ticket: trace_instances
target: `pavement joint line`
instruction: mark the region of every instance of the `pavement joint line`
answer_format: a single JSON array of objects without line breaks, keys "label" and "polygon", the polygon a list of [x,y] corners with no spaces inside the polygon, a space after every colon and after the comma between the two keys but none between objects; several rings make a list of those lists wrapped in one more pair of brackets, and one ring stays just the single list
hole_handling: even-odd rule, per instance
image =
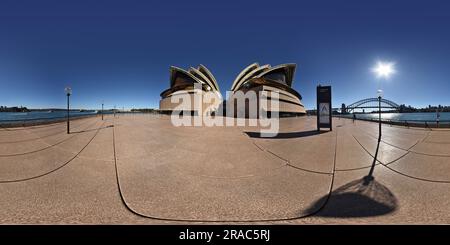
[{"label": "pavement joint line", "polygon": [[[75,159],[93,140],[97,135],[100,130],[99,128],[96,132],[86,145],[76,154],[70,159],[66,162],[58,167],[50,171],[31,177],[24,178],[20,179],[8,180],[0,180],[0,184],[17,183],[35,179],[46,176],[62,168],[67,165]],[[104,123],[103,121],[102,126]]]},{"label": "pavement joint line", "polygon": [[[407,153],[398,158],[393,161],[392,161],[387,164],[383,163],[377,159],[376,160],[379,164],[383,166],[389,170],[393,172],[403,176],[409,178],[421,181],[435,183],[450,184],[450,180],[435,180],[426,178],[416,177],[402,172],[394,169],[389,166],[391,164],[398,161],[399,160],[410,153],[411,152],[407,152]],[[375,157],[355,138],[357,137],[353,136],[355,139],[359,144],[370,156]]]},{"label": "pavement joint line", "polygon": [[[58,145],[57,145],[52,148],[58,149],[65,152],[75,154],[78,152],[76,151],[72,151],[65,148],[61,147]],[[88,157],[78,156],[78,158],[91,159],[91,160],[108,161],[112,161],[112,159],[110,160],[105,159]],[[94,129],[95,131],[99,130],[100,131],[108,128],[106,127],[99,127]],[[97,122],[95,123],[88,126],[91,126],[97,123]],[[85,132],[84,132],[82,133],[87,133]]]},{"label": "pavement joint line", "polygon": [[[432,129],[430,128],[413,127],[399,126],[393,125],[389,126],[389,124],[382,123],[383,127],[390,126],[387,128],[392,127],[393,127],[406,130],[424,131],[432,131]],[[377,121],[367,121],[361,120],[359,121],[363,123],[362,124],[369,125],[373,126],[374,129],[376,126],[372,124],[377,123],[379,122]],[[362,123],[358,123],[357,125],[356,121],[353,125],[359,128],[359,127],[361,124]],[[415,135],[414,133],[402,132],[405,134]],[[350,120],[349,118],[348,120]]]},{"label": "pavement joint line", "polygon": [[[431,131],[429,131],[427,135],[423,138],[421,140],[417,140],[415,144],[408,148],[403,148],[395,145],[391,143],[387,142],[382,139],[380,140],[384,143],[391,146],[401,150],[405,151],[419,155],[422,155],[436,157],[442,157],[446,158],[450,157],[450,154],[431,154],[429,153],[419,152],[411,149],[420,143],[424,142],[427,143],[429,143],[424,140],[431,134]],[[363,133],[375,139],[378,139],[372,135],[368,133]],[[361,131],[363,130],[359,129],[357,129]]]},{"label": "pavement joint line", "polygon": [[[183,173],[183,175],[188,176],[201,177],[215,179],[240,179],[256,177],[261,177],[270,176],[270,174],[253,174],[237,176],[229,177],[225,177],[206,175],[200,175],[189,173],[189,172],[178,169],[175,168],[176,171]],[[122,161],[128,159],[134,159],[151,156],[152,154],[148,155],[144,155],[136,157],[127,157],[121,158],[119,159],[118,157],[115,159]],[[288,166],[289,165],[285,163],[275,168],[274,168],[266,170],[264,171],[271,171],[278,170],[284,167]],[[164,153],[170,150],[171,149],[167,149],[160,152],[158,153]],[[177,148],[177,145],[174,145],[173,148]]]},{"label": "pavement joint line", "polygon": [[425,143],[438,144],[445,145],[450,144],[450,142],[445,142],[431,141],[425,141]]},{"label": "pavement joint line", "polygon": [[39,128],[45,128],[53,126],[58,126],[62,125],[63,122],[54,122],[56,123],[51,123],[39,126],[25,126],[13,127],[11,128],[5,127],[0,124],[0,131],[14,131],[27,130],[28,128],[32,129]]},{"label": "pavement joint line", "polygon": [[326,175],[330,175],[333,173],[318,171],[312,170],[304,168],[299,167],[292,164],[291,163],[289,160],[285,159],[277,154],[269,150],[264,150],[267,152],[271,154],[285,162],[287,166],[288,166],[295,169],[300,170],[311,173],[318,174]]},{"label": "pavement joint line", "polygon": [[[66,130],[58,132],[58,133],[52,135],[40,136],[35,133],[32,132],[28,130],[26,132],[32,135],[37,137],[30,140],[24,141],[23,142],[38,140],[40,140],[46,144],[48,145],[52,145],[50,144],[49,144],[44,140],[43,139],[48,137],[63,133],[66,133]],[[89,123],[87,122],[84,123],[80,124],[73,128],[71,128],[71,130],[80,128],[82,126],[86,126],[86,127],[82,129],[85,130],[89,127],[95,124],[88,124]],[[89,125],[87,127],[86,124],[87,124]],[[13,142],[11,143],[15,143],[17,142]]]},{"label": "pavement joint line", "polygon": [[[431,131],[429,131],[426,136],[421,139],[417,140],[412,146],[408,148],[404,148],[393,144],[382,139],[381,138],[381,142],[404,151],[409,151],[415,146],[419,143],[424,142],[424,139],[428,137],[430,135]],[[364,133],[359,127],[358,130],[363,132],[364,135],[365,134],[377,140],[379,138],[369,133]]]},{"label": "pavement joint line", "polygon": [[[118,190],[122,203],[128,211],[140,217],[163,221],[183,222],[200,223],[252,223],[261,222],[284,221],[288,221],[297,220],[313,216],[321,211],[327,205],[330,198],[332,194],[335,176],[337,150],[338,135],[337,134],[338,130],[336,128],[336,140],[333,165],[333,172],[331,175],[331,181],[328,193],[326,198],[323,204],[316,210],[308,214],[302,215],[297,217],[293,217],[276,219],[262,219],[240,220],[207,220],[185,219],[175,219],[152,216],[142,214],[132,209],[127,203],[122,191],[121,187],[116,155],[115,138],[115,127],[113,127],[113,136],[114,160],[117,186]],[[113,120],[113,124],[115,125],[115,120]]]},{"label": "pavement joint line", "polygon": [[65,131],[61,131],[51,134],[36,138],[22,140],[12,141],[4,141],[0,142],[0,144],[4,144],[17,143],[29,142],[32,141],[39,140],[39,139],[53,136],[63,133],[67,132],[64,130]]},{"label": "pavement joint line", "polygon": [[426,136],[422,139],[422,142],[426,142],[426,139],[430,136],[432,131],[430,130]]},{"label": "pavement joint line", "polygon": [[[389,165],[399,160],[405,156],[411,153],[407,151],[399,157],[387,163],[384,163],[377,159],[376,160],[377,164],[374,165],[380,165],[378,164],[385,165]],[[367,150],[367,148],[363,146],[361,142],[352,134],[352,136],[360,146],[367,154],[373,158],[375,158],[375,156]]]},{"label": "pavement joint line", "polygon": [[[260,175],[252,174],[239,176],[231,177],[221,177],[217,176],[201,175],[197,175],[189,173],[188,172],[177,169],[176,170],[180,172],[181,172],[185,175],[193,176],[197,177],[201,177],[217,179],[240,179],[256,177],[263,177],[270,176],[270,174],[258,174]],[[288,166],[289,165],[285,163],[275,168],[273,168],[265,171],[271,171],[278,170],[284,167]],[[176,146],[178,145],[174,145],[174,148],[178,147]],[[130,159],[130,156],[129,158],[126,159]]]},{"label": "pavement joint line", "polygon": [[[73,135],[54,144],[48,144],[47,142],[48,145],[42,148],[35,150],[32,151],[19,153],[9,154],[0,155],[0,158],[5,157],[10,157],[26,155],[35,153],[49,149],[67,141],[70,139],[71,139],[78,135],[79,134],[73,134]],[[87,128],[90,126],[95,124],[96,122],[86,127]]]},{"label": "pavement joint line", "polygon": [[[383,125],[396,128],[412,130],[423,131],[450,131],[450,129],[446,128],[440,128],[422,127],[403,126],[401,125],[394,125],[387,123],[383,122]],[[377,121],[370,121],[358,119],[355,120],[362,122],[370,123],[379,122]],[[353,119],[347,118],[342,118],[347,120],[351,120]]]},{"label": "pavement joint line", "polygon": [[[360,167],[354,168],[336,169],[337,172],[344,172],[360,170],[370,168],[372,167],[372,163],[371,165]],[[361,144],[353,134],[350,134],[354,139],[363,149],[367,154],[373,158],[375,157],[364,147]],[[403,157],[410,153],[411,152],[407,152],[398,158],[397,158],[390,162],[385,165],[387,165],[391,164],[399,160]],[[382,164],[377,158],[375,166]]]},{"label": "pavement joint line", "polygon": [[271,151],[260,146],[253,140],[252,139],[252,143],[260,150],[264,152],[270,153],[272,155],[278,158],[284,162],[285,162],[285,165],[282,166],[287,166],[295,169],[311,173],[317,174],[328,175],[332,175],[332,173],[319,171],[313,170],[308,169],[299,167],[292,164],[291,164],[290,160],[288,160]]},{"label": "pavement joint line", "polygon": [[[20,143],[32,141],[57,135],[66,132],[66,130],[61,131],[51,134],[43,136],[38,136],[35,134],[29,131],[30,130],[35,128],[24,128],[21,130],[23,130],[27,133],[32,134],[35,136],[37,136],[37,138],[27,139],[23,140],[11,141],[4,141],[0,142],[0,144],[18,143]],[[78,124],[77,128],[80,126],[85,125],[84,123],[79,125]]]}]

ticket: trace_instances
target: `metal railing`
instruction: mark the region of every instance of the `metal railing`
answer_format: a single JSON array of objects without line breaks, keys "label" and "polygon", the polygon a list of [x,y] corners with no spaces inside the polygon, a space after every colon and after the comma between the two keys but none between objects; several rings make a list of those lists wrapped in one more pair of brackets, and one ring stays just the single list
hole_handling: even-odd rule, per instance
[{"label": "metal railing", "polygon": [[[410,119],[406,120],[390,119],[383,119],[380,121],[384,124],[401,126],[412,127],[438,128],[450,128],[450,120],[424,120]],[[357,120],[375,122],[379,122],[379,118],[368,118],[356,117],[355,119]],[[350,119],[354,118],[351,116],[333,115],[333,117]]]}]

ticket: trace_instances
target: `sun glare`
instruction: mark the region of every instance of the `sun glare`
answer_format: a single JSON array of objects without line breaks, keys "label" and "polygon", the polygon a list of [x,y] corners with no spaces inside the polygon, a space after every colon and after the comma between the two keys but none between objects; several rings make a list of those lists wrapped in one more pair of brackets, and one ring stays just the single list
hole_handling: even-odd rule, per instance
[{"label": "sun glare", "polygon": [[380,60],[372,70],[375,73],[378,78],[383,78],[388,79],[391,75],[396,73],[395,67],[395,63],[393,62],[382,62]]}]

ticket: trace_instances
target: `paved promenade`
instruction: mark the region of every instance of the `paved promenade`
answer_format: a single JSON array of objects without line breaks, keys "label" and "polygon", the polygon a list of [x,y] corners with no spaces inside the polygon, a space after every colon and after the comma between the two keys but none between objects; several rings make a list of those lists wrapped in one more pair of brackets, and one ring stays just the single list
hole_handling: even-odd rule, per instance
[{"label": "paved promenade", "polygon": [[[71,134],[67,135],[64,123],[15,128],[0,128],[0,224],[30,223],[147,224],[202,222],[245,222],[290,224],[343,223],[450,223],[450,131],[388,126],[384,125],[382,141],[378,144],[378,124],[369,122],[335,119],[333,131],[316,133],[316,117],[282,118],[280,122],[280,134],[275,138],[261,138],[258,127],[173,127],[168,116],[139,114],[135,115],[106,116],[104,121],[99,117],[76,120],[71,123]],[[366,178],[374,162],[373,179]]]}]

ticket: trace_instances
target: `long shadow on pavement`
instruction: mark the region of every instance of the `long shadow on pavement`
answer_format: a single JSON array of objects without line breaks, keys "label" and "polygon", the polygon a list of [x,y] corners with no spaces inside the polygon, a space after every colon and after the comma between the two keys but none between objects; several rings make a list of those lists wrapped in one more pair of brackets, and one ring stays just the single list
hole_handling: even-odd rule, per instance
[{"label": "long shadow on pavement", "polygon": [[[396,210],[398,206],[397,200],[387,187],[378,182],[374,178],[369,179],[365,178],[352,181],[338,188],[331,193],[331,196],[323,209],[314,216],[329,217],[347,218],[354,217],[365,217],[385,215]],[[323,204],[327,200],[328,196],[324,196],[309,207],[307,212],[313,212],[318,210]]]},{"label": "long shadow on pavement", "polygon": [[[336,189],[329,195],[323,197],[314,203],[307,211],[313,212],[323,207],[315,216],[344,218],[351,217],[367,217],[384,215],[392,212],[396,210],[398,206],[397,200],[387,187],[376,181],[373,175],[374,170],[377,160],[379,150],[381,135],[380,135],[375,154],[373,157],[372,165],[368,175],[360,179],[352,181]],[[326,206],[322,206],[326,201]]]},{"label": "long shadow on pavement", "polygon": [[309,131],[295,132],[291,132],[279,133],[274,137],[265,137],[264,134],[259,133],[261,132],[244,132],[251,138],[255,138],[274,139],[281,139],[298,138],[307,137],[321,134],[329,131],[323,131],[311,130]]}]

